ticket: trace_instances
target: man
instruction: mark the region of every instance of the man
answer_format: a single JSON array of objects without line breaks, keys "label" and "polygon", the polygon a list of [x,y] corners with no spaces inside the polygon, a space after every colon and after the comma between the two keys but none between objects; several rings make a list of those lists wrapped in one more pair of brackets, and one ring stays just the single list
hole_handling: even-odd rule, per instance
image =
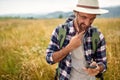
[{"label": "man", "polygon": [[[95,52],[93,51],[92,46],[92,39],[91,41],[93,30],[96,29],[92,26],[91,26],[97,15],[109,12],[107,11],[99,8],[98,0],[78,0],[78,3],[74,9],[75,19],[73,16],[72,18],[73,20],[68,21],[64,24],[66,25],[61,25],[59,26],[53,31],[50,43],[46,51],[47,55],[46,54],[46,59],[49,64],[59,63],[57,73],[58,80],[95,80],[95,76],[106,71],[107,65],[106,57],[106,53],[105,40],[103,34],[97,30],[97,32],[99,35],[99,39],[100,39],[97,44],[97,48]],[[58,40],[59,33],[59,29],[63,26],[65,30],[66,28],[66,34],[64,42],[61,49],[60,45],[60,40]],[[87,67],[89,66],[95,67],[93,68]]]}]

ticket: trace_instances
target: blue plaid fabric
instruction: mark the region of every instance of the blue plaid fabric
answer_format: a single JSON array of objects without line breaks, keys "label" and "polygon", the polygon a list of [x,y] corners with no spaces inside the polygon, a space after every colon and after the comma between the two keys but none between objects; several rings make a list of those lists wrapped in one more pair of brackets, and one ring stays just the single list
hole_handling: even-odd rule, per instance
[{"label": "blue plaid fabric", "polygon": [[[104,67],[104,71],[102,72],[106,71],[107,65],[106,52],[106,48],[105,39],[103,35],[100,31],[97,30],[97,31],[99,34],[100,41],[96,44],[98,44],[97,49],[97,50],[94,54],[94,51],[92,49],[92,40],[91,42],[92,33],[95,28],[91,26],[91,28],[90,26],[86,32],[85,31],[84,41],[83,39],[84,51],[84,55],[87,63],[90,64],[93,58],[94,58],[97,63],[103,65]],[[67,31],[66,37],[64,43],[63,42],[63,47],[64,47],[68,44],[70,40],[75,34],[76,33],[74,28],[73,25],[73,21],[70,21],[66,22],[67,26],[59,25],[53,32],[51,38],[51,40],[46,51],[46,61],[50,64],[54,64],[54,62],[52,58],[52,53],[53,55],[55,51],[59,51],[60,49],[59,43],[60,43],[58,39],[58,32],[61,26],[62,27],[66,27]],[[69,80],[70,76],[71,68],[71,51],[64,59],[59,62],[59,66],[58,66],[60,70],[60,73],[59,80]],[[95,54],[97,55],[94,55]]]}]

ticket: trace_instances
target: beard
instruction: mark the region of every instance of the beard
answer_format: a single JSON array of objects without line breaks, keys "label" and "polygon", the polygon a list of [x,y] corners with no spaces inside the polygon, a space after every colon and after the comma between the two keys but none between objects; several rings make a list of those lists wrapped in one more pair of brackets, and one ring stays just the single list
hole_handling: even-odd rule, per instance
[{"label": "beard", "polygon": [[79,31],[77,32],[79,33],[83,31],[87,32],[86,31],[88,30],[89,26],[87,26],[83,23],[77,23]]},{"label": "beard", "polygon": [[78,33],[79,33],[85,30],[85,24],[84,23],[80,23],[78,19],[76,19],[76,21],[78,29]]},{"label": "beard", "polygon": [[78,33],[83,32],[81,31],[85,31],[86,32],[90,26],[91,24],[87,26],[84,22],[79,22],[78,18],[75,18],[74,21],[74,25],[76,25],[76,28],[75,28]]}]

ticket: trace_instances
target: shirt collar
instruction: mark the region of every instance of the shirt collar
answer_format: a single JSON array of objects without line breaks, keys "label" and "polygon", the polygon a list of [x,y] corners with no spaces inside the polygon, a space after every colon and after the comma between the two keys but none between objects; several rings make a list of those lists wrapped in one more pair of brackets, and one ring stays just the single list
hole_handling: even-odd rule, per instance
[{"label": "shirt collar", "polygon": [[73,25],[73,21],[70,21],[69,24],[69,28],[68,26],[69,30],[69,33],[72,34],[76,32],[74,26]]}]

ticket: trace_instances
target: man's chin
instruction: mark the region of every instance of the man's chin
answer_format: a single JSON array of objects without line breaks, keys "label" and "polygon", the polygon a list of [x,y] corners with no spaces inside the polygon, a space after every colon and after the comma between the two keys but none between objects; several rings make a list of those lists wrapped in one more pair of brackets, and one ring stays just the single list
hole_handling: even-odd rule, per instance
[{"label": "man's chin", "polygon": [[88,27],[84,29],[86,33],[86,31],[87,31],[89,27]]}]

